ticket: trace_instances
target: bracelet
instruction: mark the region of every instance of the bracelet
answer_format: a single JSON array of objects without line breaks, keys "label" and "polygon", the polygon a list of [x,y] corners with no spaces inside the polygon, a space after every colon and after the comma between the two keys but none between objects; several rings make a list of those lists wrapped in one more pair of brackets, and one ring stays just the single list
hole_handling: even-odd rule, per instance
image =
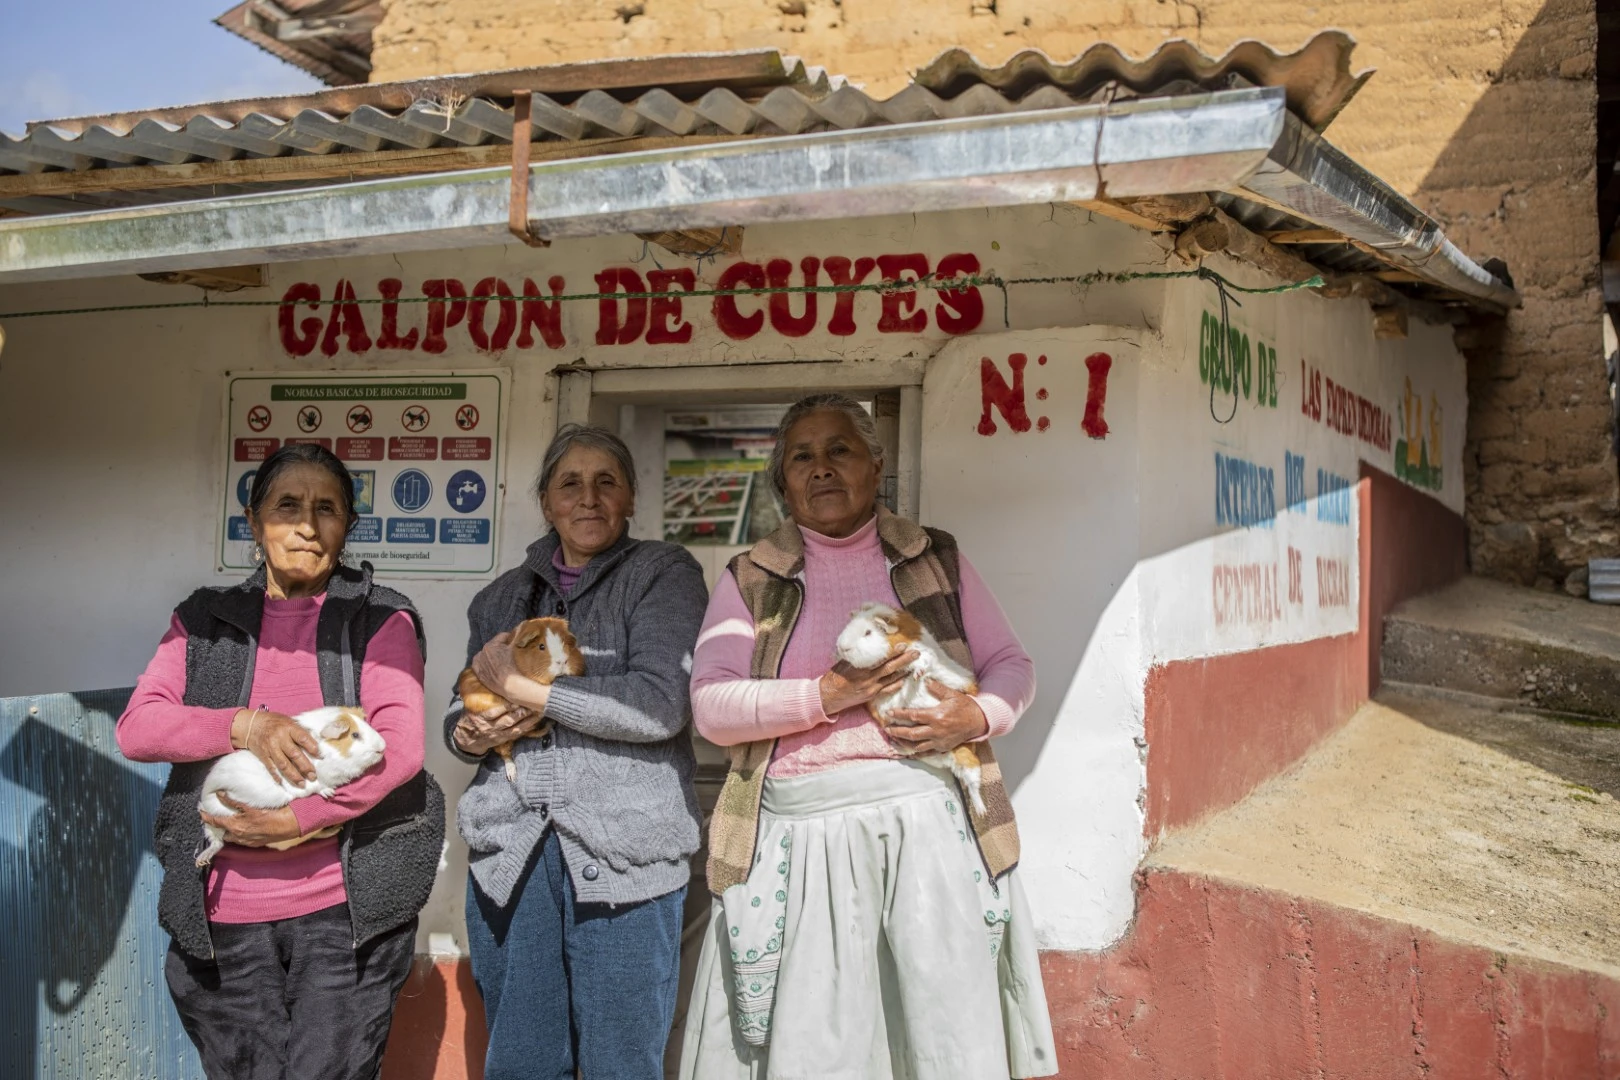
[{"label": "bracelet", "polygon": [[260,712],[265,711],[266,706],[260,705],[254,709],[250,715],[250,720],[248,729],[244,737],[244,747],[251,742],[251,736],[257,717]]}]

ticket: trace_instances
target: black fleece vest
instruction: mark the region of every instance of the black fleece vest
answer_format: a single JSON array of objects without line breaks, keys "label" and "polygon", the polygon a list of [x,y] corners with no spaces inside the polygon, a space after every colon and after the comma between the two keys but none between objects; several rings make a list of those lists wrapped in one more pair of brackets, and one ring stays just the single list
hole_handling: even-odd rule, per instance
[{"label": "black fleece vest", "polygon": [[[341,860],[356,947],[413,919],[428,900],[442,851],[445,817],[443,793],[424,769],[385,796],[376,807],[345,824],[340,836]],[[188,635],[185,704],[212,708],[249,707],[266,588],[263,569],[240,585],[199,589],[175,610]],[[194,864],[203,839],[197,808],[203,781],[214,760],[173,764],[154,826],[155,848],[164,871],[159,900],[159,922],[183,952],[204,960],[214,956],[205,907],[206,870]],[[370,563],[358,571],[340,567],[331,577],[316,628],[317,667],[325,705],[358,704],[359,676],[369,641],[393,613],[406,610],[412,617],[425,656],[422,622],[408,599],[393,590],[372,584]]]}]

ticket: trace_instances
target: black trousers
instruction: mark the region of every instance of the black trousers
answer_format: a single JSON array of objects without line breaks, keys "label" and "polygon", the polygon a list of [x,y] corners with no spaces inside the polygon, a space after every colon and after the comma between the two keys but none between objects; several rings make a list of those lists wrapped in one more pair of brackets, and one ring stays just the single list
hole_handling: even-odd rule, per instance
[{"label": "black trousers", "polygon": [[210,1080],[374,1080],[379,1071],[390,1028],[395,1000],[412,967],[416,920],[354,949],[348,908],[345,903],[297,918],[257,924],[210,924],[216,957],[206,961],[189,957],[171,945],[166,962],[166,978],[179,1015]]}]

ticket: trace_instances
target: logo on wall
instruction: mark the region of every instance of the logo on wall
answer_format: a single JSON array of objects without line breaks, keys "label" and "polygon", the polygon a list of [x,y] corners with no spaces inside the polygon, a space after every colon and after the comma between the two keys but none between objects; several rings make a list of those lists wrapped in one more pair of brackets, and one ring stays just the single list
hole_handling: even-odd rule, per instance
[{"label": "logo on wall", "polygon": [[320,409],[314,406],[303,406],[297,414],[297,423],[300,430],[306,433],[311,433],[317,430],[320,426],[323,418]]},{"label": "logo on wall", "polygon": [[262,432],[271,424],[271,413],[269,409],[261,405],[256,405],[249,410],[247,416],[247,422],[251,430],[255,432]]},{"label": "logo on wall", "polygon": [[349,429],[356,434],[367,432],[373,425],[373,416],[370,408],[364,405],[357,405],[350,409],[346,417],[346,422]]},{"label": "logo on wall", "polygon": [[1435,491],[1441,490],[1443,485],[1442,409],[1436,397],[1431,394],[1427,404],[1427,416],[1421,393],[1414,394],[1410,377],[1405,379],[1405,395],[1398,406],[1402,437],[1395,442],[1394,464],[1396,477],[1416,486]]},{"label": "logo on wall", "polygon": [[479,410],[471,403],[460,406],[455,415],[455,423],[461,430],[470,431],[477,427],[479,420]]},{"label": "logo on wall", "polygon": [[428,427],[430,420],[430,415],[427,409],[421,406],[408,406],[402,414],[402,426],[409,432],[421,432]]},{"label": "logo on wall", "polygon": [[394,503],[399,510],[406,513],[415,513],[426,507],[431,499],[433,489],[431,479],[419,469],[409,469],[398,474],[393,483],[391,494]]}]

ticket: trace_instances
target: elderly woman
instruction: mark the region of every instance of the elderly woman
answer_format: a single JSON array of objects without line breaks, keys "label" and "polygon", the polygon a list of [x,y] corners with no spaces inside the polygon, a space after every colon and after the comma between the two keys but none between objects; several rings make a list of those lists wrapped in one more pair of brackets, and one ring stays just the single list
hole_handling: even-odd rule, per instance
[{"label": "elderly woman", "polygon": [[[699,564],[678,545],[629,538],[626,524],[634,512],[635,468],[625,444],[605,429],[567,424],[544,454],[537,492],[550,531],[529,547],[526,561],[477,594],[470,607],[469,664],[481,681],[513,705],[474,715],[455,700],[447,716],[447,741],[456,754],[482,765],[459,805],[459,826],[471,852],[466,914],[474,977],[484,1000],[489,1028],[486,1080],[572,1080],[577,1074],[618,1080],[657,1080],[676,1002],[682,911],[691,857],[699,846],[699,818],[692,782],[695,764],[688,724],[688,671],[707,596]],[[565,617],[585,660],[585,674],[539,685],[517,673],[509,633],[522,620],[539,616]],[[494,746],[512,743],[516,775],[511,781]],[[552,725],[541,738],[522,738],[545,719]]]},{"label": "elderly woman", "polygon": [[[973,814],[949,770],[908,758],[1008,732],[1034,696],[1034,669],[988,589],[948,535],[901,519],[875,503],[883,456],[867,411],[843,395],[819,394],[796,402],[780,422],[770,472],[793,520],[734,560],[715,590],[701,632],[693,672],[693,716],[702,735],[731,749],[732,766],[711,826],[708,880],[717,898],[685,1030],[681,1077],[707,1080],[813,1077],[843,1080],[985,1080],[1053,1075],[1056,1061],[1032,929],[1013,870],[1018,850],[1012,811],[992,756],[983,753],[984,816]],[[899,712],[887,729],[874,722],[866,703],[898,683],[911,652],[864,671],[834,660],[835,640],[855,608],[872,600],[909,610],[955,660],[976,672],[980,693],[970,696],[933,685],[939,706]]]},{"label": "elderly woman", "polygon": [[[272,454],[257,470],[245,510],[262,566],[242,584],[200,589],[180,605],[116,728],[120,750],[132,760],[174,762],[157,816],[154,845],[165,872],[159,898],[159,920],[172,937],[165,974],[177,1011],[209,1077],[221,1080],[280,1080],[287,1077],[368,1080],[377,1076],[397,995],[411,967],[418,912],[428,898],[442,850],[443,796],[424,770],[423,643],[419,618],[406,597],[373,583],[370,564],[357,571],[339,565],[347,534],[356,521],[351,475],[334,455],[317,445],[289,445]],[[383,761],[328,799],[309,795],[275,810],[255,809],[222,797],[237,813],[202,818],[224,830],[227,843],[204,872],[194,864],[205,837],[197,808],[203,779],[215,760],[238,749],[252,751],[272,774],[297,783],[312,776],[316,741],[291,716],[326,705],[360,705],[387,744]],[[283,851],[268,846],[312,837]]]}]

